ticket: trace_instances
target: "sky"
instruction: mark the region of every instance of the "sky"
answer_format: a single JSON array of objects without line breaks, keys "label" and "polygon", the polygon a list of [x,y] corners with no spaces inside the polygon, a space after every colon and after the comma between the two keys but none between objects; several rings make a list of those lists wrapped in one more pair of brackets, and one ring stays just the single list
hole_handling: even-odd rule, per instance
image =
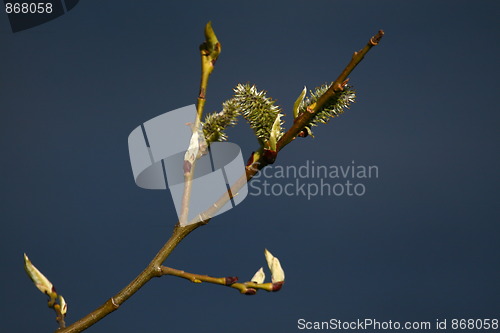
[{"label": "sky", "polygon": [[[127,144],[129,132],[158,115],[196,102],[200,71],[198,46],[203,40],[203,26],[210,20],[223,48],[208,86],[206,112],[218,111],[238,83],[254,83],[284,109],[286,127],[292,125],[292,105],[305,85],[310,89],[335,79],[350,59],[381,28],[386,34],[349,77],[358,99],[344,114],[314,129],[315,137],[299,138],[281,151],[273,168],[256,180],[243,203],[190,234],[167,259],[166,266],[212,276],[239,276],[245,282],[265,263],[265,247],[280,259],[287,278],[279,293],[260,292],[254,296],[239,295],[234,289],[208,284],[195,284],[170,276],[154,280],[87,332],[300,332],[300,322],[375,320],[382,322],[447,322],[449,332],[454,319],[500,319],[500,283],[499,138],[500,118],[498,103],[499,3],[495,1],[238,1],[179,2],[116,0],[86,0],[53,21],[13,34],[6,15],[0,15],[0,148],[2,152],[0,201],[1,227],[0,235],[2,332],[51,332],[57,328],[53,311],[46,307],[46,298],[32,284],[23,269],[23,252],[53,283],[68,303],[67,323],[78,320],[120,290],[142,270],[168,238],[177,219],[169,191],[143,190],[134,183]],[[279,178],[274,172],[280,167],[298,168],[307,164],[329,168],[375,167],[372,177]],[[259,145],[244,119],[228,132],[230,142],[239,144],[245,160]],[[347,181],[358,185],[359,195],[318,193],[309,197],[300,191],[279,194],[280,189],[325,185],[341,190]],[[274,185],[275,194],[264,195],[264,180]]]}]

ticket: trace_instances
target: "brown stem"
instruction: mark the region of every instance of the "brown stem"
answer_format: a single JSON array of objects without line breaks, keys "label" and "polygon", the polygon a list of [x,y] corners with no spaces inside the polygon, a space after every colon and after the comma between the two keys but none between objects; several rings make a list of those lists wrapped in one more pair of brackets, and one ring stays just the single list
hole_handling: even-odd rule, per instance
[{"label": "brown stem", "polygon": [[[208,22],[205,28],[205,42],[200,45],[201,67],[201,76],[200,85],[196,108],[197,112],[195,121],[192,127],[193,134],[199,130],[206,100],[206,95],[209,78],[214,69],[214,65],[221,51],[221,46],[213,30],[210,22]],[[189,166],[185,165],[184,176],[184,189],[181,204],[181,210],[179,218],[179,222],[183,225],[185,225],[187,221],[189,210],[189,206],[192,190],[192,182],[196,165],[196,158],[193,162],[185,161]]]},{"label": "brown stem", "polygon": [[65,315],[61,312],[61,308],[59,304],[55,304],[53,308],[56,313],[56,320],[59,324],[59,328],[65,328],[66,326],[65,319]]}]

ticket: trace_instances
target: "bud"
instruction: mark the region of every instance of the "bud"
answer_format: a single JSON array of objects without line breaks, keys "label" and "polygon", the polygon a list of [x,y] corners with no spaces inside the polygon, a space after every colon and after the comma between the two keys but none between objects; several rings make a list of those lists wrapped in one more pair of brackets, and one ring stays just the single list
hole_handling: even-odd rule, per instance
[{"label": "bud", "polygon": [[24,267],[28,275],[38,289],[43,293],[47,294],[51,299],[56,297],[56,295],[54,287],[50,281],[33,265],[26,254],[24,254]]},{"label": "bud", "polygon": [[298,137],[306,137],[310,135],[312,136],[310,137],[314,137],[314,135],[312,133],[311,129],[307,126],[300,132],[299,131]]},{"label": "bud", "polygon": [[271,279],[273,283],[282,282],[285,280],[285,275],[278,258],[274,257],[266,248],[265,250],[265,255],[269,268],[271,272]]},{"label": "bud", "polygon": [[281,120],[282,114],[278,114],[272,126],[270,134],[269,143],[271,150],[275,151],[277,150],[276,146],[277,142],[281,137],[282,136],[281,129]]},{"label": "bud", "polygon": [[253,288],[247,288],[246,291],[242,292],[246,295],[255,295],[257,292],[257,290]]},{"label": "bud", "polygon": [[65,300],[62,295],[60,295],[58,296],[59,300],[60,310],[62,315],[64,316],[67,312],[67,302],[66,304]]},{"label": "bud", "polygon": [[[197,158],[198,156],[200,146],[199,143],[199,132],[195,130],[192,135],[190,141],[189,146],[185,154],[184,158],[184,162],[188,162],[192,165]],[[186,173],[186,167],[184,167],[185,171]]]},{"label": "bud", "polygon": [[262,267],[255,273],[255,275],[251,278],[250,282],[251,281],[255,283],[262,284],[264,282],[265,278],[265,274]]},{"label": "bud", "polygon": [[203,43],[201,47],[207,51],[212,59],[213,64],[217,59],[217,58],[221,51],[221,46],[217,38],[213,29],[210,21],[206,24],[205,29],[205,36],[206,40],[205,43]]}]

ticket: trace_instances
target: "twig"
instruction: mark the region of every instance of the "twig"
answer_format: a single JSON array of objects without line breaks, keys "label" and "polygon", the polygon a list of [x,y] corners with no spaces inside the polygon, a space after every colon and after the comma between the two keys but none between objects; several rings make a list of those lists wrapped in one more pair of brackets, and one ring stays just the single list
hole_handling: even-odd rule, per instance
[{"label": "twig", "polygon": [[277,151],[279,151],[292,141],[305,127],[319,110],[324,106],[326,102],[342,91],[348,80],[348,76],[361,61],[371,48],[379,43],[384,34],[383,30],[379,30],[377,34],[370,39],[363,49],[354,53],[351,60],[342,72],[325,93],[320,97],[316,103],[308,107],[309,112],[305,112],[298,116],[291,127],[280,139],[277,144]]},{"label": "twig", "polygon": [[[193,135],[198,134],[200,126],[206,99],[206,93],[208,85],[208,80],[214,68],[215,63],[221,51],[221,46],[213,30],[210,22],[208,22],[205,28],[205,42],[200,45],[201,65],[201,76],[200,85],[196,108],[197,110],[196,118],[194,124],[192,125]],[[189,205],[192,189],[192,184],[196,163],[196,156],[195,159],[191,161],[184,161],[184,188],[181,205],[181,211],[179,215],[179,222],[181,225],[185,225],[188,217],[189,209]]]},{"label": "twig", "polygon": [[59,304],[55,304],[53,307],[53,308],[56,313],[56,320],[59,324],[59,328],[64,328],[66,327],[65,318],[65,314],[63,314],[61,310],[61,306]]}]

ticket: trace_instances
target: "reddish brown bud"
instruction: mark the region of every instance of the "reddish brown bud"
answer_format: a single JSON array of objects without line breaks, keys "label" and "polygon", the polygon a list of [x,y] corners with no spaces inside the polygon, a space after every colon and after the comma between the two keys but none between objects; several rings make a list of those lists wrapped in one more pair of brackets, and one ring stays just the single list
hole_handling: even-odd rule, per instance
[{"label": "reddish brown bud", "polygon": [[247,162],[246,166],[249,166],[253,164],[254,160],[254,153],[256,152],[252,152],[252,153],[248,159]]},{"label": "reddish brown bud", "polygon": [[308,135],[308,134],[307,130],[304,129],[300,132],[299,132],[298,136],[301,137],[307,137]]},{"label": "reddish brown bud", "polygon": [[189,161],[185,160],[184,159],[183,170],[185,174],[190,172],[191,170],[191,163]]},{"label": "reddish brown bud", "polygon": [[272,290],[274,292],[275,292],[279,291],[282,287],[284,283],[284,281],[279,281],[281,282],[276,282],[271,285],[273,285]]},{"label": "reddish brown bud", "polygon": [[264,161],[268,164],[273,164],[275,161],[277,156],[277,152],[272,150],[266,149],[264,149],[263,153],[263,157]]},{"label": "reddish brown bud", "polygon": [[225,285],[230,285],[236,283],[238,281],[238,277],[225,277]]}]

